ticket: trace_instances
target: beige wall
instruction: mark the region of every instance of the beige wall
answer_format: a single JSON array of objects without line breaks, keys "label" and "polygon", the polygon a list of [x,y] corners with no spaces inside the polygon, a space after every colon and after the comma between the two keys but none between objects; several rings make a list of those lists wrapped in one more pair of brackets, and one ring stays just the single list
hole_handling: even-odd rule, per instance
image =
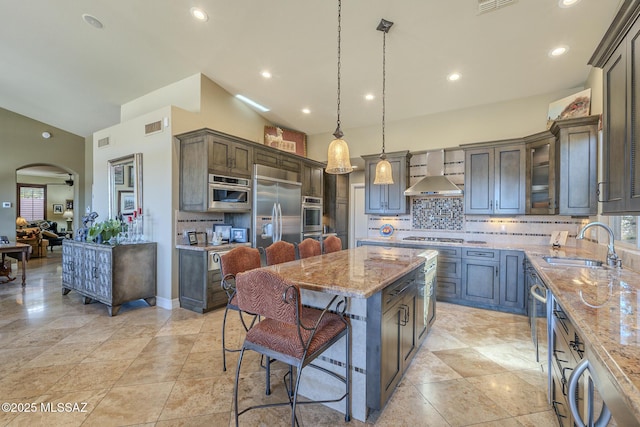
[{"label": "beige wall", "polygon": [[[0,108],[0,202],[11,202],[11,208],[0,208],[0,234],[15,238],[16,200],[16,170],[29,165],[43,164],[54,165],[75,174],[74,194],[75,204],[84,205],[85,173],[84,167],[85,153],[85,140],[81,137],[24,116]],[[41,133],[46,130],[52,134],[51,139],[43,139]]]},{"label": "beige wall", "polygon": [[[386,152],[405,150],[416,151],[453,147],[463,144],[520,137],[536,133],[546,129],[546,120],[549,103],[584,89],[580,87],[543,95],[436,114],[398,121],[386,123],[385,138]],[[354,158],[362,155],[378,153],[381,149],[381,125],[353,129],[342,127],[350,150],[350,156]],[[308,136],[308,149],[309,157],[321,161],[326,161],[328,144],[334,138],[330,133]],[[341,117],[343,124],[348,124],[348,117]]]}]

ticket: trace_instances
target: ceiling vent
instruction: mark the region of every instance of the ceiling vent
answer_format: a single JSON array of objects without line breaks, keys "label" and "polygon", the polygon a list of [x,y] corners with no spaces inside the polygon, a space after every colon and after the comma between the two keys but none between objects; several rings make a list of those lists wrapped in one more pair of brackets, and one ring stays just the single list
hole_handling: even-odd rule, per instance
[{"label": "ceiling vent", "polygon": [[478,0],[478,13],[484,13],[488,12],[507,6],[516,2],[516,0]]},{"label": "ceiling vent", "polygon": [[145,125],[145,135],[148,135],[160,132],[162,131],[162,122],[163,121],[159,120],[158,121],[150,123]]},{"label": "ceiling vent", "polygon": [[109,137],[105,137],[98,140],[98,148],[101,148],[106,147],[110,145],[110,139]]}]

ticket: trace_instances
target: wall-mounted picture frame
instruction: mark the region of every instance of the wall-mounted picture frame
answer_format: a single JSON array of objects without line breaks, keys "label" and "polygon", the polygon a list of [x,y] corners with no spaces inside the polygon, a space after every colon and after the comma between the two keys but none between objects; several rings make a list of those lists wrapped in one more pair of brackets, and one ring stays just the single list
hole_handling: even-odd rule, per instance
[{"label": "wall-mounted picture frame", "polygon": [[63,205],[61,204],[53,204],[53,213],[56,214],[63,214]]},{"label": "wall-mounted picture frame", "polygon": [[124,165],[116,165],[113,167],[114,177],[114,184],[117,185],[124,185]]},{"label": "wall-mounted picture frame", "polygon": [[65,201],[65,209],[68,210],[73,210],[73,200],[69,199]]},{"label": "wall-mounted picture frame", "polygon": [[133,213],[136,207],[135,204],[135,197],[133,191],[118,191],[118,204],[121,215],[129,215]]},{"label": "wall-mounted picture frame", "polygon": [[307,153],[306,138],[306,134],[297,131],[274,126],[265,126],[264,133],[264,145],[266,145],[284,151],[296,154],[306,158]]},{"label": "wall-mounted picture frame", "polygon": [[191,232],[187,232],[188,241],[189,245],[197,245],[197,235],[195,231],[189,231]]}]

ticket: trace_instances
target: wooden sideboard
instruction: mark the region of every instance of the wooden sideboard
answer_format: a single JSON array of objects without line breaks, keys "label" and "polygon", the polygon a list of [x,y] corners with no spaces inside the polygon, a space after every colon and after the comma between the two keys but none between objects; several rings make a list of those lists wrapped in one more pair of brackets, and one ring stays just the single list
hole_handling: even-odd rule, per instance
[{"label": "wooden sideboard", "polygon": [[64,296],[73,290],[84,296],[84,304],[98,301],[107,305],[110,316],[115,316],[123,303],[140,299],[144,299],[150,306],[154,306],[156,302],[157,282],[157,246],[156,242],[115,245],[115,246],[69,240],[64,240],[62,252],[62,292]]}]

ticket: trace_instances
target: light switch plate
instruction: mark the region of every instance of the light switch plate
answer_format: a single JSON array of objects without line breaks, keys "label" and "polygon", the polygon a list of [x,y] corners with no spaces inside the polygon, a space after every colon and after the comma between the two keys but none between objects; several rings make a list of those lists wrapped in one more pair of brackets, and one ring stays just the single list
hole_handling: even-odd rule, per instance
[{"label": "light switch plate", "polygon": [[11,208],[11,202],[2,202],[2,208]]},{"label": "light switch plate", "polygon": [[550,242],[551,246],[564,246],[566,242],[568,235],[568,231],[553,231],[551,235]]}]

